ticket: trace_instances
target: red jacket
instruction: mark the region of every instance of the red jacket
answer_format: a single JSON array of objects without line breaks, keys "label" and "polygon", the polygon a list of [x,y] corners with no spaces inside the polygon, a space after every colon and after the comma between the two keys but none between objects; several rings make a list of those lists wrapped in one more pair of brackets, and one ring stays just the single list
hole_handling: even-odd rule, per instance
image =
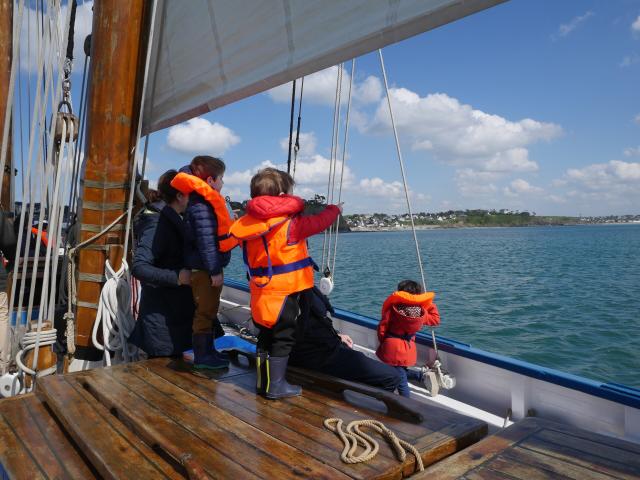
[{"label": "red jacket", "polygon": [[293,244],[298,242],[323,231],[335,222],[340,213],[339,208],[334,205],[329,205],[320,213],[313,215],[300,215],[304,209],[304,202],[301,198],[291,195],[281,195],[277,196],[259,196],[250,200],[247,205],[247,213],[257,218],[266,219],[286,215],[294,215],[292,219],[290,228],[288,234],[288,241]]},{"label": "red jacket", "polygon": [[[434,326],[440,324],[440,316],[436,305],[432,301],[434,294],[430,292],[424,294],[412,295],[405,292],[394,292],[385,302],[382,313],[382,318],[377,328],[379,344],[376,354],[387,365],[408,367],[415,366],[417,359],[417,352],[415,342],[415,334],[424,326]],[[416,305],[421,306],[421,317],[407,317],[397,309],[397,304]]]}]

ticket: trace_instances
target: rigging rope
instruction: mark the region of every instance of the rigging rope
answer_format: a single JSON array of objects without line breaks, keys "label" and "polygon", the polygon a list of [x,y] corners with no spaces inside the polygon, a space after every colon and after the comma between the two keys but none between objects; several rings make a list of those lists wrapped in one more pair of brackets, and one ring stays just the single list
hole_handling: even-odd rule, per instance
[{"label": "rigging rope", "polygon": [[[341,204],[342,194],[342,190],[344,178],[344,171],[346,160],[346,155],[348,139],[349,124],[353,82],[355,71],[355,59],[352,59],[352,64],[350,82],[348,94],[347,109],[345,121],[345,127],[343,145],[341,165],[341,169],[337,204]],[[332,265],[331,267],[332,277],[335,278],[335,265],[337,254],[337,249],[340,221],[341,215],[339,215],[335,224],[335,231],[334,248]]]},{"label": "rigging rope", "polygon": [[402,154],[394,118],[392,105],[390,97],[386,72],[383,57],[382,50],[378,49],[380,62],[389,109],[391,123],[395,141],[398,158],[400,166],[405,195],[408,211],[410,218],[413,235],[417,258],[420,271],[423,289],[426,291],[427,286],[420,251],[412,210]]},{"label": "rigging rope", "polygon": [[[333,195],[332,182],[335,158],[336,147],[339,127],[341,96],[341,89],[343,64],[338,65],[336,88],[334,107],[334,118],[332,132],[331,154],[329,166],[329,174],[327,188],[326,202],[330,205]],[[327,278],[330,274],[328,255],[330,254],[329,237],[331,231],[331,227],[325,230],[323,240],[322,256],[320,268],[322,274]],[[327,259],[326,265],[325,258]]]},{"label": "rigging rope", "polygon": [[[418,264],[420,272],[423,289],[427,290],[426,278],[422,262],[419,244],[417,236],[407,182],[402,154],[398,135],[394,118],[392,104],[389,92],[387,77],[383,57],[382,50],[378,49],[380,63],[384,81],[385,91],[387,98],[392,128],[393,130],[397,153],[401,171],[404,190],[410,220]],[[439,359],[437,343],[433,326],[430,329],[436,359]]]},{"label": "rigging rope", "polygon": [[290,114],[289,141],[288,148],[287,173],[291,174],[291,160],[292,152],[293,132],[294,114],[295,106],[296,84],[296,79],[294,79],[292,83],[292,92]]},{"label": "rigging rope", "polygon": [[[323,424],[325,428],[334,433],[340,438],[344,445],[341,455],[341,459],[344,463],[353,464],[366,462],[371,460],[376,456],[379,451],[379,444],[375,439],[361,430],[364,427],[371,428],[382,435],[391,445],[398,460],[402,462],[406,461],[407,450],[413,454],[416,460],[416,471],[424,471],[424,465],[419,451],[411,444],[397,437],[394,432],[387,428],[382,422],[374,420],[356,420],[352,421],[347,425],[346,430],[343,430],[343,420],[339,418],[329,418],[324,420]],[[360,445],[364,450],[357,454]]]},{"label": "rigging rope", "polygon": [[294,154],[293,167],[292,178],[295,180],[296,169],[297,165],[297,159],[300,148],[300,141],[301,120],[302,102],[304,86],[304,76],[301,80],[301,85],[299,98],[298,115],[297,124],[296,137],[294,145]]}]

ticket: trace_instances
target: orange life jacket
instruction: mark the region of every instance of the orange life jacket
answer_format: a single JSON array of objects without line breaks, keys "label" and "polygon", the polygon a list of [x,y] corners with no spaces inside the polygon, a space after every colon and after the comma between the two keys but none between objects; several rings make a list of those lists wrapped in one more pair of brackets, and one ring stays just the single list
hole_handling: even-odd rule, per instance
[{"label": "orange life jacket", "polygon": [[243,256],[250,278],[250,303],[253,321],[270,329],[277,322],[287,296],[314,287],[314,263],[308,253],[306,241],[290,244],[287,236],[292,216],[280,216],[267,219],[260,219],[247,214],[231,225],[230,234],[242,242]]},{"label": "orange life jacket", "polygon": [[[439,324],[439,318],[436,307],[432,303],[435,296],[434,292],[428,292],[420,294],[412,294],[402,291],[396,291],[385,300],[382,310],[382,318],[378,328],[379,346],[375,354],[385,363],[395,366],[409,367],[415,365],[417,358],[417,352],[415,344],[415,334],[425,325],[434,326]],[[416,306],[421,307],[422,315],[418,317],[410,317],[402,314],[393,307],[397,305]],[[436,315],[430,315],[430,310],[435,310]]]},{"label": "orange life jacket", "polygon": [[[41,236],[41,242],[46,246],[48,246],[48,237],[47,232],[43,230]],[[38,228],[36,227],[32,227],[31,230],[32,234],[36,236],[37,239],[38,232]]]},{"label": "orange life jacket", "polygon": [[225,200],[219,192],[212,188],[203,180],[193,175],[181,172],[175,176],[171,182],[171,186],[186,195],[195,192],[203,197],[212,207],[217,219],[217,235],[220,251],[224,252],[228,252],[238,245],[238,241],[229,234],[229,230],[233,221],[230,216]]}]

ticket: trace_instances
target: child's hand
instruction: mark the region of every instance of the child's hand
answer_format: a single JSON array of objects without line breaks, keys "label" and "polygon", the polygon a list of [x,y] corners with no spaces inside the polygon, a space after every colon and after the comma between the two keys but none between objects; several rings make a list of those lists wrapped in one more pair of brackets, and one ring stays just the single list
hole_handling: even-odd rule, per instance
[{"label": "child's hand", "polygon": [[342,214],[343,210],[343,208],[344,202],[341,202],[335,206],[339,207],[338,208],[341,214]]},{"label": "child's hand", "polygon": [[339,334],[339,336],[342,342],[348,346],[349,348],[353,348],[353,345],[354,343],[350,336],[349,336],[345,334]]},{"label": "child's hand", "polygon": [[186,285],[191,285],[191,270],[187,269],[181,269],[179,273],[178,280],[178,284],[179,286]]},{"label": "child's hand", "polygon": [[221,273],[217,275],[212,275],[210,276],[211,282],[211,286],[214,287],[221,287],[223,284],[224,279],[223,278],[223,273]]}]

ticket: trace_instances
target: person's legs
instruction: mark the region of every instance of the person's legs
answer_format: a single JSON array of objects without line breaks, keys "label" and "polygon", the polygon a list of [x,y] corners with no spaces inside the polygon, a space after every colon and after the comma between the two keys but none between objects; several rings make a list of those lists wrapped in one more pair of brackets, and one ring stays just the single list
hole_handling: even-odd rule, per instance
[{"label": "person's legs", "polygon": [[318,369],[321,372],[347,380],[359,382],[384,389],[393,392],[397,389],[402,379],[400,373],[393,367],[373,359],[360,352],[356,351],[345,346],[341,346],[331,357],[326,364]]},{"label": "person's legs", "polygon": [[404,397],[410,397],[410,389],[408,384],[407,373],[407,367],[398,366],[394,367],[402,379],[397,388],[399,394]]},{"label": "person's legs", "polygon": [[296,330],[296,321],[300,312],[297,295],[292,295],[286,298],[282,311],[275,325],[270,330],[261,326],[258,338],[258,349],[257,366],[262,365],[262,359],[266,357],[266,368],[258,368],[257,375],[258,379],[257,386],[258,393],[264,392],[266,397],[270,399],[276,399],[300,395],[301,387],[289,384],[285,378],[289,356],[295,342]]},{"label": "person's legs", "polygon": [[213,327],[219,305],[221,288],[212,287],[210,277],[206,271],[196,271],[192,273],[191,280],[192,292],[195,305],[195,310],[192,327],[193,333],[194,367],[199,368],[217,369],[227,367],[229,362],[218,355],[213,345],[214,336],[213,333]]}]

